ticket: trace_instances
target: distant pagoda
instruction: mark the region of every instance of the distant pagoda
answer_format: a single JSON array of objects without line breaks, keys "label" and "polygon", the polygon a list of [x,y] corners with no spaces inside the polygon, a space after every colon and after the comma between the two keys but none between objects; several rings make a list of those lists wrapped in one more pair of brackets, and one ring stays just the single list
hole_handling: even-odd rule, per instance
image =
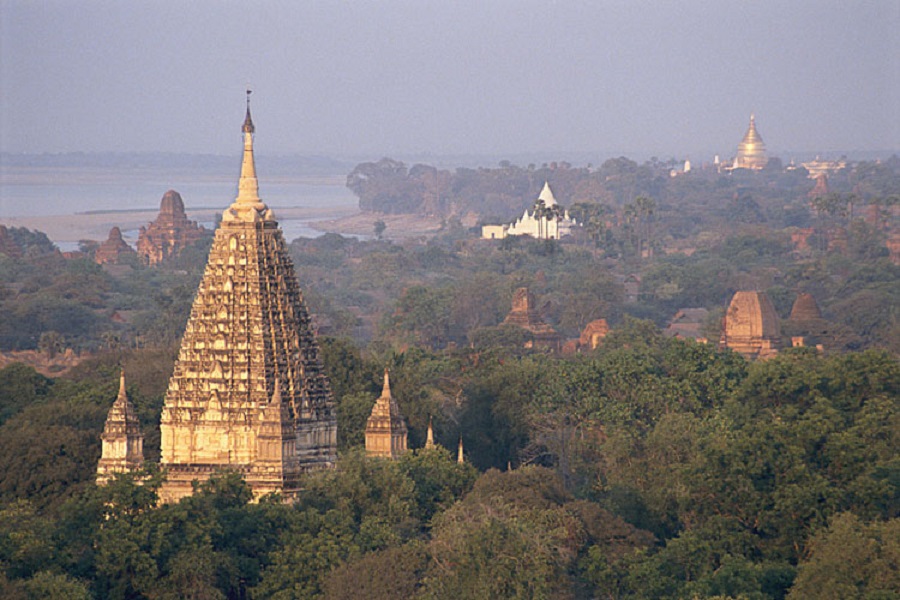
[{"label": "distant pagoda", "polygon": [[747,132],[738,146],[737,156],[735,157],[733,168],[741,168],[757,170],[762,169],[767,164],[768,160],[766,153],[765,145],[762,138],[756,129],[755,116],[751,114],[749,126]]},{"label": "distant pagoda", "polygon": [[155,265],[177,256],[187,247],[208,236],[209,231],[194,221],[189,220],[186,214],[183,199],[177,191],[169,189],[163,196],[161,200],[159,213],[156,219],[147,225],[140,228],[137,244],[137,252],[145,264]]},{"label": "distant pagoda", "polygon": [[121,231],[119,227],[111,227],[107,240],[98,246],[95,252],[94,259],[97,264],[118,264],[123,257],[135,254],[135,251],[124,241]]},{"label": "distant pagoda", "polygon": [[396,400],[392,397],[388,371],[385,369],[382,395],[377,400],[368,419],[365,431],[365,442],[367,456],[390,458],[397,458],[407,450],[407,439],[408,431]]},{"label": "distant pagoda", "polygon": [[725,315],[723,331],[719,346],[734,350],[749,359],[763,359],[775,356],[778,352],[781,340],[779,321],[772,302],[764,292],[756,291],[738,291],[734,295]]},{"label": "distant pagoda", "polygon": [[548,324],[544,322],[536,305],[534,294],[526,286],[517,289],[513,296],[512,308],[501,325],[514,325],[529,332],[531,339],[525,343],[525,348],[559,350],[561,346],[561,336]]},{"label": "distant pagoda", "polygon": [[237,198],[225,212],[215,235],[205,272],[192,307],[173,374],[170,380],[161,419],[161,463],[168,477],[159,494],[164,501],[173,501],[192,493],[192,480],[204,481],[220,469],[240,472],[257,497],[276,491],[289,497],[298,490],[301,473],[336,464],[336,415],[329,381],[323,370],[319,348],[284,239],[271,210],[259,198],[253,151],[254,126],[251,118],[248,93],[247,111],[243,126],[244,150]]}]

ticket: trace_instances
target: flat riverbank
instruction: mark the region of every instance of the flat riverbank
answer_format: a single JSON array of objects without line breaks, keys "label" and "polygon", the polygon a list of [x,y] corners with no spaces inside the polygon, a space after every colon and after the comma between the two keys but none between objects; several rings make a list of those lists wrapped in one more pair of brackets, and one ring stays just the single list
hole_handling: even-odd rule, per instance
[{"label": "flat riverbank", "polygon": [[[158,216],[158,210],[138,210],[104,211],[63,215],[8,217],[0,217],[0,223],[9,227],[22,227],[43,232],[55,243],[64,249],[69,249],[81,240],[104,241],[112,227],[120,227],[127,242],[134,244],[137,231]],[[314,235],[315,231],[335,231],[330,227],[320,223],[338,224],[359,214],[359,209],[352,206],[330,206],[326,207],[273,207],[273,211],[288,240],[307,234]],[[186,213],[190,219],[210,227],[221,210],[207,209],[187,209]],[[373,235],[372,220],[363,235]]]}]

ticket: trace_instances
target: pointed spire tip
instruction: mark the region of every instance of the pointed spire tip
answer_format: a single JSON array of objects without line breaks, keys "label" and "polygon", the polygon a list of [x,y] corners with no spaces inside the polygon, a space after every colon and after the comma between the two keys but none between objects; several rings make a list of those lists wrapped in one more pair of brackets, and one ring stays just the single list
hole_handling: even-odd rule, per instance
[{"label": "pointed spire tip", "polygon": [[383,389],[382,396],[385,397],[390,397],[391,395],[390,383],[389,376],[389,372],[387,368],[385,368],[384,375]]}]

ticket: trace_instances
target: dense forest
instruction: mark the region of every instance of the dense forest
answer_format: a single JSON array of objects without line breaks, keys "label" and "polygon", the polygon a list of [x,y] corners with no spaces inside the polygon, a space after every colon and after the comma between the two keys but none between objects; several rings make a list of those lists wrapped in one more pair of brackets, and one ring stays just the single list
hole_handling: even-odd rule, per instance
[{"label": "dense forest", "polygon": [[[434,353],[419,349],[363,355],[346,341],[322,339],[338,400],[341,454],[337,470],[308,475],[298,502],[286,506],[275,498],[253,505],[244,482],[226,473],[177,505],[155,506],[159,474],[151,470],[142,486],[129,475],[102,489],[93,484],[103,419],[114,395],[117,364],[133,375],[128,389],[145,426],[150,458],[158,457],[158,418],[172,355],[144,350],[103,355],[54,380],[19,365],[0,370],[4,422],[0,428],[0,556],[2,597],[105,597],[356,598],[364,588],[371,597],[662,598],[890,598],[900,587],[900,462],[898,458],[900,368],[894,356],[875,350],[826,357],[808,349],[790,350],[769,361],[749,364],[738,355],[693,342],[663,337],[650,322],[627,321],[595,352],[569,359],[499,348]],[[411,425],[411,446],[421,447],[428,415],[434,415],[437,441],[452,448],[461,433],[469,464],[459,466],[446,450],[414,450],[397,461],[366,459],[359,449],[366,417],[376,396],[377,371],[386,364],[391,368],[394,392]]]},{"label": "dense forest", "polygon": [[[43,356],[36,369],[16,361],[0,370],[0,598],[555,598],[888,599],[900,592],[900,271],[884,244],[897,229],[900,160],[857,164],[831,177],[827,196],[808,197],[813,184],[801,169],[723,174],[701,171],[670,177],[668,165],[614,159],[595,169],[562,164],[449,172],[385,161],[361,165],[348,177],[370,209],[432,212],[446,217],[442,232],[428,240],[398,244],[386,239],[359,240],[330,234],[289,244],[306,301],[317,318],[324,361],[338,403],[339,468],[308,475],[295,504],[273,496],[255,504],[241,478],[225,471],[178,504],[157,506],[159,421],[165,389],[209,247],[200,244],[163,266],[96,265],[89,252],[65,257],[39,232],[11,229],[22,256],[0,255],[0,344],[4,357]],[[665,327],[680,308],[707,308],[704,337],[716,342],[727,301],[740,289],[765,289],[785,323],[798,292],[812,293],[824,313],[811,337],[821,348],[788,348],[771,360],[754,362],[711,344],[670,336]],[[120,367],[127,373],[128,392],[144,428],[147,470],[100,488],[93,484],[104,420],[116,393]],[[508,218],[528,207],[545,179],[585,226],[565,240],[482,240],[461,221],[467,213]],[[595,319],[606,318],[613,329],[598,348],[565,355],[525,349],[529,333],[501,323],[519,286],[534,292],[544,320],[569,339]],[[365,458],[362,434],[386,367],[409,430],[411,451],[395,462]],[[458,464],[448,451],[463,438],[467,464]],[[422,449],[430,418],[440,447]],[[56,364],[54,357],[69,350],[78,364]]]}]

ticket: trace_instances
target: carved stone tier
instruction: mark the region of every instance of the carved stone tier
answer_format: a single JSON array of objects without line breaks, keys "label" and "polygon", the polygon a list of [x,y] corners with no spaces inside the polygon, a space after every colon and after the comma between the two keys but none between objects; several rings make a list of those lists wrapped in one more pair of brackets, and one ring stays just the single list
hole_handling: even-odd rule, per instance
[{"label": "carved stone tier", "polygon": [[737,291],[734,296],[726,312],[723,334],[719,345],[732,349],[750,359],[771,357],[777,354],[781,340],[778,318],[770,299],[764,292],[752,291]]},{"label": "carved stone tier", "polygon": [[795,321],[806,321],[819,319],[823,318],[821,312],[813,296],[808,293],[800,293],[794,303],[790,315],[790,320]]},{"label": "carved stone tier", "polygon": [[407,438],[408,430],[395,399],[392,397],[387,369],[384,376],[384,384],[382,394],[377,400],[368,419],[365,431],[365,442],[367,455],[376,457],[397,458],[407,450]]},{"label": "carved stone tier", "polygon": [[147,226],[140,228],[137,244],[137,251],[144,262],[150,265],[155,265],[180,254],[182,250],[209,235],[208,230],[187,218],[183,201],[179,193],[174,190],[168,190],[162,198],[158,217]]},{"label": "carved stone tier", "polygon": [[117,398],[110,409],[101,438],[102,444],[102,452],[97,471],[97,481],[98,485],[104,485],[117,473],[133,471],[141,468],[144,460],[143,453],[143,436],[138,418],[132,405],[128,399],[125,389],[124,371],[120,378],[120,388]]},{"label": "carved stone tier", "polygon": [[329,381],[323,372],[319,350],[283,238],[276,221],[233,221],[224,221],[216,233],[206,270],[191,312],[162,413],[162,465],[167,468],[169,483],[162,491],[167,500],[190,492],[190,481],[208,473],[210,469],[227,467],[241,470],[256,495],[277,491],[289,493],[297,489],[299,475],[308,469],[333,465],[336,459],[336,421]]}]

